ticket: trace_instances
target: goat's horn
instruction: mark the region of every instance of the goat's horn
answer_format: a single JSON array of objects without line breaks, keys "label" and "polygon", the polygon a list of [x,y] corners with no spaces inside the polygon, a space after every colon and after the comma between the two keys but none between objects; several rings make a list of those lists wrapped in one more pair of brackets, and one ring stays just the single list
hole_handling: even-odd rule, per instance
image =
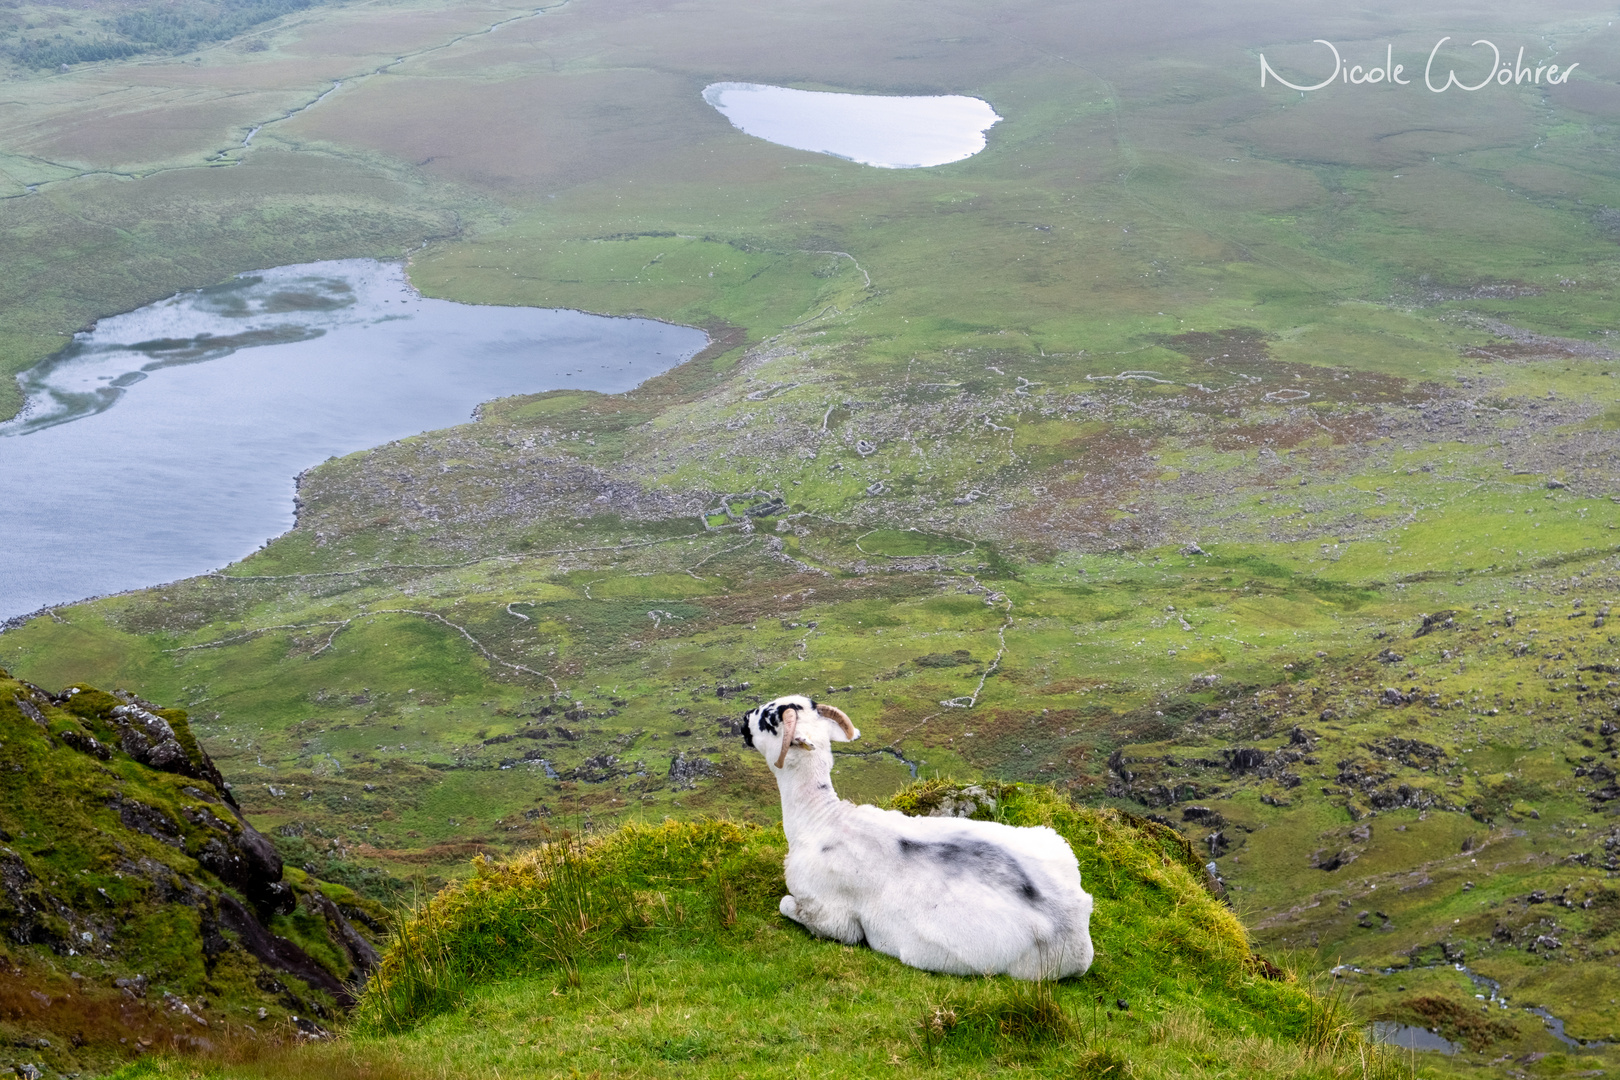
[{"label": "goat's horn", "polygon": [[822,716],[836,722],[842,729],[846,737],[851,740],[856,739],[856,731],[850,718],[842,711],[836,707],[825,703],[820,703],[816,707],[818,713]]},{"label": "goat's horn", "polygon": [[795,737],[798,714],[798,709],[794,707],[788,707],[781,710],[783,725],[781,737],[781,748],[775,766],[778,770],[784,767],[787,752]]}]

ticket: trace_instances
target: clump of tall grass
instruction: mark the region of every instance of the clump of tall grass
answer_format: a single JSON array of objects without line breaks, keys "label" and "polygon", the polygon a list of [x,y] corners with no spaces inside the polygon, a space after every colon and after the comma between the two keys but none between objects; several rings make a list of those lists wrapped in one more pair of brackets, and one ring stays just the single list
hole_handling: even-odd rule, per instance
[{"label": "clump of tall grass", "polygon": [[1132,1080],[1137,1074],[1130,1060],[1113,1048],[1095,1045],[1081,1053],[1075,1061],[1074,1077],[1078,1080]]},{"label": "clump of tall grass", "polygon": [[619,952],[623,940],[686,929],[726,930],[737,923],[739,906],[780,894],[784,845],[780,834],[727,821],[665,822],[658,826],[631,825],[597,838],[566,837],[505,863],[474,860],[475,875],[402,912],[381,965],[370,981],[356,1011],[356,1029],[372,1034],[404,1031],[423,1019],[457,1006],[470,985],[522,970],[551,969],[570,987],[578,987],[581,963]]},{"label": "clump of tall grass", "polygon": [[[397,1032],[408,1027],[414,1018],[451,1010],[460,1005],[472,981],[472,972],[455,956],[439,922],[428,917],[427,904],[418,899],[406,908],[390,915],[391,944],[387,956],[388,985],[385,993],[368,993],[362,1000],[367,1011],[361,1014],[362,1026],[380,1032]],[[373,976],[371,987],[375,987],[380,972]]]}]

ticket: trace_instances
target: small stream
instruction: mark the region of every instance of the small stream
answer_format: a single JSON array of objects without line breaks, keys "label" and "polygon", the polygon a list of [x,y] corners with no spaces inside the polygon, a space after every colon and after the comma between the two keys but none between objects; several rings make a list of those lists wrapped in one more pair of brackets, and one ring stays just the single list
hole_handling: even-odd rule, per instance
[{"label": "small stream", "polygon": [[884,747],[865,751],[852,751],[842,750],[836,752],[835,758],[868,758],[886,755],[892,757],[900,763],[907,767],[913,780],[917,779],[919,774],[918,769],[923,762],[910,760],[893,747]]},{"label": "small stream", "polygon": [[239,150],[243,151],[251,149],[252,141],[265,127],[283,122],[312,109],[343,87],[342,80],[335,80],[332,86],[301,106],[288,110],[281,116],[252,126],[239,145],[216,153],[210,160],[217,161],[229,161],[234,164],[241,164],[242,157],[230,158],[226,156]]}]

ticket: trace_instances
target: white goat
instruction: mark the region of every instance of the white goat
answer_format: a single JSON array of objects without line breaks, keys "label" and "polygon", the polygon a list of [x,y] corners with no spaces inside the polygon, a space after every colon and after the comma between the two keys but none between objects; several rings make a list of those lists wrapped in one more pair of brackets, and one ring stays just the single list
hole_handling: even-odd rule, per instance
[{"label": "white goat", "polygon": [[860,942],[920,969],[967,975],[1007,974],[1020,979],[1052,979],[1086,972],[1094,955],[1088,928],[1093,898],[1082,888],[1077,861],[1068,844],[1054,830],[952,818],[918,818],[840,800],[831,786],[832,743],[860,737],[844,712],[802,696],[786,696],[752,710],[745,718],[744,741],[762,753],[777,779],[789,849],[784,870],[789,893],[780,900],[780,912],[817,935],[851,944]]}]

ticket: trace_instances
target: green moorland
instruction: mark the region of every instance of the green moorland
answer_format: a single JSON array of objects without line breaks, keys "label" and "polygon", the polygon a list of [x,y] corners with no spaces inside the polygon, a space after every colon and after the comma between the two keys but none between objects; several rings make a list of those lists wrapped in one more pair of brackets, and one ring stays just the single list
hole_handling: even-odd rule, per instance
[{"label": "green moorland", "polygon": [[[20,371],[89,319],[260,265],[342,255],[410,255],[411,280],[431,296],[656,316],[709,328],[716,344],[694,361],[621,397],[557,392],[490,403],[476,422],[324,463],[303,477],[298,528],[219,573],[40,614],[0,635],[0,665],[50,689],[84,680],[182,706],[252,818],[308,873],[387,901],[472,879],[471,856],[512,857],[557,834],[712,815],[768,826],[778,811],[766,769],[730,735],[739,711],[761,697],[804,690],[838,702],[865,732],[834,771],[845,796],[879,802],[915,775],[1050,783],[1080,804],[1156,815],[1208,853],[1257,945],[1335,979],[1359,1016],[1435,1027],[1463,1050],[1423,1058],[1437,1072],[1546,1075],[1615,1067],[1616,1048],[1562,1043],[1536,1006],[1572,1040],[1614,1042],[1620,997],[1615,687],[1620,651],[1606,622],[1620,576],[1617,442],[1615,97],[1620,41],[1596,7],[1494,4],[1397,17],[1268,3],[1208,14],[1136,4],[1130,17],[1039,3],[910,6],[824,2],[773,10],[714,0],[671,7],[587,0],[547,9],[401,2],[311,8],[193,54],[10,77],[0,138],[0,253],[0,363]],[[748,139],[701,102],[701,86],[724,78],[886,93],[973,92],[1003,115],[981,155],[932,170],[878,170]],[[1364,61],[1389,44],[1413,71],[1444,34],[1581,62],[1569,85],[1430,94],[1420,86],[1259,91],[1257,53],[1306,71],[1319,35]],[[422,1028],[428,1056],[553,1004],[551,977],[492,982]],[[939,980],[917,979],[889,1037],[898,1048]],[[581,975],[629,994],[638,975],[611,955]],[[804,963],[883,966],[880,959],[797,942]],[[578,995],[561,999],[582,1034],[609,1014]],[[1488,1001],[1457,964],[1500,984],[1508,1007]],[[706,1040],[720,1020],[657,1038]]]}]

